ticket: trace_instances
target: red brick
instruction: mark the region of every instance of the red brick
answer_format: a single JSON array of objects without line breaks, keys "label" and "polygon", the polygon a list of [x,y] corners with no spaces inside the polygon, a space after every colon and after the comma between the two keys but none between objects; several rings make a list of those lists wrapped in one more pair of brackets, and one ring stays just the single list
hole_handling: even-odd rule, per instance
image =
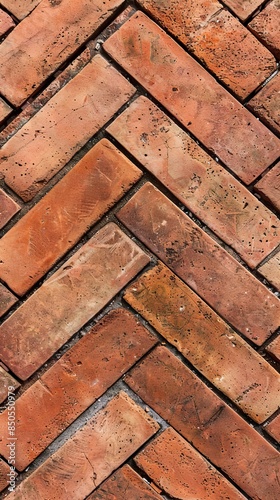
[{"label": "red brick", "polygon": [[262,119],[264,123],[272,129],[276,134],[280,134],[280,118],[279,114],[280,104],[280,74],[278,73],[275,77],[264,86],[262,90],[255,95],[248,103],[248,107]]},{"label": "red brick", "polygon": [[106,61],[98,54],[83,70],[60,91],[3,146],[0,161],[0,170],[5,178],[5,182],[26,201],[31,199],[72,157],[92,136],[97,130],[103,126],[134,92],[134,88]]},{"label": "red brick", "polygon": [[0,282],[0,317],[3,315],[16,303],[18,299],[5,287]]},{"label": "red brick", "polygon": [[269,171],[255,186],[255,190],[265,199],[266,199],[270,202],[280,211],[280,161],[276,166]]},{"label": "red brick", "polygon": [[126,465],[115,473],[106,481],[91,495],[86,500],[160,500],[163,498],[155,492],[136,472],[127,465]]},{"label": "red brick", "polygon": [[224,0],[224,2],[223,3],[227,5],[240,19],[245,21],[255,10],[263,4],[265,0]]},{"label": "red brick", "polygon": [[[18,381],[14,379],[14,377],[0,366],[0,403],[1,403],[7,399],[8,395],[9,387],[14,389],[13,391],[11,388],[10,392],[14,392],[20,385]],[[1,420],[1,416],[0,414],[0,418]]]},{"label": "red brick", "polygon": [[[15,24],[12,18],[4,11],[0,8],[0,37],[1,37],[6,34],[9,30],[15,26]],[[4,5],[3,1],[2,3],[1,1],[2,5]]]},{"label": "red brick", "polygon": [[1,261],[0,270],[0,277],[19,295],[23,294],[50,269],[53,264],[72,247],[91,226],[95,222],[139,179],[143,173],[138,169],[107,140],[103,139],[86,154],[70,172],[1,239],[0,244]]},{"label": "red brick", "polygon": [[272,53],[274,53],[277,58],[280,59],[280,43],[279,36],[280,14],[280,0],[272,0],[272,2],[268,3],[264,9],[250,22],[248,26],[252,31]]},{"label": "red brick", "polygon": [[262,500],[278,500],[280,493],[280,487],[277,479],[280,467],[280,455],[264,438],[228,406],[205,385],[179,360],[164,347],[158,347],[126,377],[126,381],[135,392],[160,415],[169,423],[202,454],[223,471],[252,498]]},{"label": "red brick", "polygon": [[163,2],[159,0],[140,0],[140,4],[162,25],[186,46],[187,50],[194,54],[229,88],[238,96],[243,99],[262,83],[276,68],[276,61],[270,52],[231,14],[216,0],[199,2],[188,2],[188,8],[179,0],[173,0],[169,2]]},{"label": "red brick", "polygon": [[229,254],[211,238],[196,224],[150,183],[146,183],[117,214],[123,223],[200,296],[214,309],[236,328],[258,345],[262,344],[280,324],[280,302],[276,297]]},{"label": "red brick", "polygon": [[104,2],[103,0],[81,0],[77,3],[70,0],[42,0],[36,9],[14,29],[0,47],[0,91],[9,101],[18,106],[22,104],[61,64],[65,62],[80,46],[84,42],[111,16],[113,11],[122,4],[124,0],[112,0]]},{"label": "red brick", "polygon": [[42,465],[25,480],[19,486],[9,497],[9,500],[36,500],[45,498],[49,500],[68,500],[72,498],[76,500],[82,500],[124,462],[159,429],[158,424],[152,419],[122,391],[82,428]]},{"label": "red brick", "polygon": [[42,0],[1,0],[1,4],[15,16],[20,20],[27,16],[40,2]]},{"label": "red brick", "polygon": [[137,465],[168,495],[179,500],[207,499],[218,500],[230,500],[245,499],[245,497],[240,493],[203,457],[186,441],[176,432],[172,428],[168,428],[158,437],[144,448],[134,459]]},{"label": "red brick", "polygon": [[9,484],[10,480],[10,478],[8,474],[10,473],[10,466],[7,465],[4,461],[0,459],[0,492],[4,490]]},{"label": "red brick", "polygon": [[274,340],[266,347],[266,351],[271,355],[278,361],[280,362],[280,336],[279,336]]},{"label": "red brick", "polygon": [[[16,466],[17,470],[23,470],[69,425],[99,397],[139,359],[156,343],[156,339],[129,313],[121,308],[110,313],[100,322],[37,381],[17,399],[15,409],[17,417],[16,432],[17,441]],[[8,459],[9,453],[7,446],[9,442],[6,438],[7,418],[7,410],[0,415],[0,453]],[[40,415],[40,419],[34,420],[34,415]]]},{"label": "red brick", "polygon": [[273,419],[265,428],[265,429],[268,433],[270,435],[278,442],[280,442],[280,414],[278,414],[278,416]]},{"label": "red brick", "polygon": [[161,264],[143,275],[127,289],[124,298],[135,309],[169,342],[173,345],[210,381],[246,413],[257,422],[263,422],[278,409],[280,402],[280,375],[256,352],[237,334],[220,319],[188,286],[183,283],[165,266]]},{"label": "red brick", "polygon": [[216,154],[246,183],[250,183],[259,175],[278,157],[280,149],[280,141],[222,87],[217,83],[215,79],[160,28],[142,13],[138,12],[133,16],[115,33],[102,45],[108,53],[121,65],[163,105],[183,123],[202,143]]},{"label": "red brick", "polygon": [[[240,183],[201,149],[191,138],[150,101],[146,98],[141,96],[130,105],[107,129],[114,138],[120,143],[192,211],[222,239],[236,250],[252,268],[259,263],[276,247],[280,240],[278,218],[263,205]],[[260,241],[259,234],[260,226],[267,236]]]},{"label": "red brick", "polygon": [[0,123],[1,123],[9,116],[12,111],[12,108],[4,101],[0,97]]},{"label": "red brick", "polygon": [[2,229],[11,218],[20,210],[20,206],[9,196],[1,189],[0,190],[0,229]]},{"label": "red brick", "polygon": [[258,269],[259,272],[271,283],[279,290],[280,290],[280,252],[276,254],[269,260]]},{"label": "red brick", "polygon": [[58,349],[91,318],[110,301],[119,290],[124,286],[149,262],[149,258],[113,223],[109,223],[96,234],[84,245],[29,298],[19,309],[4,322],[0,328],[0,359],[20,378],[24,380],[32,374]]}]

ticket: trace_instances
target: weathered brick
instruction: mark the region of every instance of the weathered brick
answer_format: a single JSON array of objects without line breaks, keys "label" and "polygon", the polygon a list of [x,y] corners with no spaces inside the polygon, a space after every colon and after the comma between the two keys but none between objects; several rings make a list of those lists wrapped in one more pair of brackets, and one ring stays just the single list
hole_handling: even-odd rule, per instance
[{"label": "weathered brick", "polygon": [[128,397],[124,392],[120,392],[113,400],[81,429],[74,434],[66,443],[32,474],[9,496],[9,500],[36,500],[45,498],[51,500],[75,498],[75,500],[82,500],[124,462],[159,429],[159,425]]},{"label": "weathered brick", "polygon": [[[276,247],[280,240],[278,218],[263,205],[240,183],[201,149],[192,139],[147,98],[141,96],[130,105],[107,129],[111,135],[115,138],[193,212],[222,239],[236,250],[249,265],[253,267],[259,263]],[[260,228],[266,233],[266,238],[259,240]]]},{"label": "weathered brick", "polygon": [[264,428],[268,433],[270,435],[278,442],[280,442],[280,417],[279,413],[277,417],[276,417],[265,427]]},{"label": "weathered brick", "polygon": [[119,109],[134,92],[134,88],[103,58],[97,54],[87,66],[53,97],[50,101],[3,146],[0,161],[0,170],[5,178],[5,182],[26,201],[31,199],[47,182],[52,176],[56,174],[107,120]]},{"label": "weathered brick", "polygon": [[255,190],[265,199],[266,199],[270,202],[280,211],[280,161],[276,166],[269,171],[255,186]]},{"label": "weathered brick", "polygon": [[93,494],[89,496],[87,500],[153,500],[160,500],[163,498],[155,492],[132,468],[126,465],[115,473],[96,490]]},{"label": "weathered brick", "polygon": [[37,370],[40,366],[94,315],[111,300],[113,296],[137,274],[149,261],[148,256],[113,223],[109,223],[98,232],[84,245],[57,271],[12,315],[0,326],[0,359],[20,378],[24,380]]},{"label": "weathered brick", "polygon": [[103,139],[88,152],[69,173],[0,240],[0,253],[1,257],[0,276],[19,295],[23,294],[50,269],[53,264],[72,247],[89,228],[139,179],[142,174],[136,167],[107,140]]},{"label": "weathered brick", "polygon": [[106,51],[136,79],[163,105],[173,114],[203,143],[218,156],[246,183],[250,183],[259,175],[278,157],[280,149],[280,141],[247,110],[236,100],[203,68],[159,27],[142,13],[138,12],[133,16],[116,32],[103,45]]},{"label": "weathered brick", "polygon": [[[14,377],[0,366],[0,403],[2,403],[7,398],[9,390],[8,388],[10,387],[16,390],[20,385],[18,381],[14,379]],[[10,390],[10,392],[15,392],[12,390]],[[1,419],[1,414],[0,417]],[[7,424],[7,419],[6,422]]]},{"label": "weathered brick", "polygon": [[0,282],[0,317],[6,313],[17,301],[18,299],[5,287]]},{"label": "weathered brick", "polygon": [[279,114],[280,106],[280,72],[275,77],[266,84],[248,103],[248,107],[262,119],[266,125],[272,129],[276,134],[280,134],[280,112]]},{"label": "weathered brick", "polygon": [[270,52],[230,13],[216,0],[199,2],[188,2],[188,8],[179,0],[172,0],[166,3],[159,0],[140,0],[140,4],[162,25],[186,46],[187,50],[194,54],[230,89],[238,96],[243,99],[262,83],[276,68],[276,61]]},{"label": "weathered brick", "polygon": [[248,25],[252,31],[272,53],[274,53],[277,58],[280,59],[280,43],[279,36],[280,14],[280,0],[273,0],[266,5],[266,6]]},{"label": "weathered brick", "polygon": [[[144,354],[156,343],[156,339],[142,326],[136,321],[135,317],[123,309],[119,309],[110,313],[100,322],[37,381],[16,401],[15,410],[17,418],[16,431],[15,435],[17,439],[16,466],[17,470],[23,470],[69,425],[99,397],[139,359]],[[0,452],[6,459],[9,455],[7,432],[7,409],[0,417]],[[34,420],[34,415],[40,415],[40,419]]]},{"label": "weathered brick", "polygon": [[[0,47],[0,89],[2,94],[12,103],[19,106],[70,56],[74,53],[77,48],[90,36],[111,16],[113,11],[122,4],[123,0],[112,0],[104,2],[103,0],[81,0],[77,3],[70,0],[42,0],[35,10],[14,29]],[[88,107],[89,103],[86,99],[85,103]]]},{"label": "weathered brick", "polygon": [[215,312],[182,282],[165,266],[161,264],[143,275],[127,289],[124,299],[156,328],[161,335],[172,344],[210,381],[246,413],[257,422],[262,422],[275,412],[280,405],[280,375],[236,333],[217,316]]},{"label": "weathered brick", "polygon": [[0,98],[0,124],[9,116],[12,111],[12,109],[4,100]]},{"label": "weathered brick", "polygon": [[236,328],[258,345],[262,344],[280,324],[280,301],[263,285],[175,205],[150,183],[146,183],[117,214],[121,221],[165,263],[214,309]]},{"label": "weathered brick", "polygon": [[0,190],[0,229],[2,229],[11,218],[20,210],[20,206],[9,196],[1,189]]},{"label": "weathered brick", "polygon": [[280,252],[276,254],[269,260],[258,269],[259,272],[270,282],[279,290],[280,290]]},{"label": "weathered brick", "polygon": [[8,474],[10,473],[10,468],[1,458],[0,460],[0,492],[2,491],[8,486],[10,482],[10,478]]},{"label": "weathered brick", "polygon": [[[9,30],[15,26],[15,24],[12,18],[4,11],[0,8],[0,37],[1,37],[6,34]],[[4,5],[2,1],[2,5]]]},{"label": "weathered brick", "polygon": [[245,499],[245,497],[234,488],[218,471],[172,428],[168,428],[163,433],[144,448],[134,459],[137,465],[168,495],[179,500],[193,500],[194,498],[218,500],[230,500]]},{"label": "weathered brick", "polygon": [[278,361],[280,362],[280,336],[278,336],[266,347],[266,351],[271,355]]},{"label": "weathered brick", "polygon": [[227,5],[240,19],[245,21],[257,8],[261,6],[261,5],[266,0],[224,0],[223,3]]},{"label": "weathered brick", "polygon": [[1,0],[1,4],[20,20],[27,16],[40,2],[42,0]]},{"label": "weathered brick", "polygon": [[137,394],[169,423],[201,453],[215,465],[228,474],[235,482],[241,488],[254,499],[265,500],[278,500],[280,493],[278,478],[280,466],[280,454],[266,440],[218,397],[191,372],[186,366],[164,347],[158,347],[126,376],[126,381]]}]

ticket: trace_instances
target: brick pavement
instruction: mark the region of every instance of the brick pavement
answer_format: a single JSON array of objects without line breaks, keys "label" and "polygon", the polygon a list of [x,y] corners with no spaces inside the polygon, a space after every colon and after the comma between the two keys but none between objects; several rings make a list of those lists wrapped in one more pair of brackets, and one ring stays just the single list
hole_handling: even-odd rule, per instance
[{"label": "brick pavement", "polygon": [[186,0],[81,0],[1,0],[0,5],[0,379],[0,498],[15,500],[169,500],[173,498],[183,500],[278,500],[280,496],[280,340],[280,201],[279,0]]}]

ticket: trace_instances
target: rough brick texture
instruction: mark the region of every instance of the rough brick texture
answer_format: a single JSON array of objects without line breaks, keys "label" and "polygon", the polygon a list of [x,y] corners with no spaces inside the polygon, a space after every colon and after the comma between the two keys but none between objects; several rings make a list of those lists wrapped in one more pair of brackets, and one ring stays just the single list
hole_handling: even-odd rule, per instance
[{"label": "rough brick texture", "polygon": [[0,98],[0,124],[9,116],[12,111],[12,109],[4,100]]},{"label": "rough brick texture", "polygon": [[263,265],[259,267],[258,271],[271,283],[279,290],[280,290],[280,252],[278,252],[270,259],[264,264]]},{"label": "rough brick texture", "polygon": [[265,428],[265,429],[269,434],[271,436],[279,443],[280,443],[280,416],[278,413],[278,416],[269,423]]},{"label": "rough brick texture", "polygon": [[263,177],[255,186],[255,190],[266,200],[273,204],[278,211],[280,211],[280,163],[279,163],[274,167],[265,175]]},{"label": "rough brick texture", "polygon": [[270,354],[276,359],[280,362],[280,336],[278,336],[266,347],[266,351]]},{"label": "rough brick texture", "polygon": [[0,316],[4,315],[17,301],[17,298],[5,287],[0,282]]},{"label": "rough brick texture", "polygon": [[4,461],[0,459],[0,492],[2,491],[8,486],[9,482],[9,478],[8,474],[10,473],[10,468]]},{"label": "rough brick texture", "polygon": [[6,224],[20,209],[19,205],[9,196],[1,189],[0,190],[0,229],[2,229]]},{"label": "rough brick texture", "polygon": [[261,118],[263,122],[271,128],[276,134],[280,135],[280,115],[279,111],[280,107],[280,74],[278,73],[272,80],[268,82],[266,86],[261,89],[248,103],[248,107]]},{"label": "rough brick texture", "polygon": [[280,60],[280,43],[279,36],[280,14],[280,0],[273,0],[268,3],[262,12],[257,15],[249,24],[249,26],[252,31],[269,49]]},{"label": "rough brick texture", "polygon": [[[6,399],[8,395],[9,390],[9,386],[10,387],[12,391],[12,387],[15,391],[20,385],[18,381],[14,379],[14,377],[0,366],[0,403],[3,403]],[[7,420],[5,420],[6,425],[7,424]]]},{"label": "rough brick texture", "polygon": [[263,4],[264,0],[224,0],[224,2],[223,3],[227,5],[241,20],[245,20],[257,9]]}]

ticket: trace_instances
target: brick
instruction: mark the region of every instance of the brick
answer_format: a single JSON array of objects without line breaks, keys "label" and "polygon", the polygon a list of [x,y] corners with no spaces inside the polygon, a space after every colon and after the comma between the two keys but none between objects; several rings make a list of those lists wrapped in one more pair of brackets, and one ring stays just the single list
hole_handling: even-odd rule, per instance
[{"label": "brick", "polygon": [[227,5],[240,19],[244,21],[258,8],[263,4],[265,0],[224,0],[224,2],[223,3]]},{"label": "brick", "polygon": [[280,302],[274,295],[218,244],[204,232],[187,216],[150,183],[146,183],[117,214],[118,218],[149,248],[215,310],[236,328],[258,345],[262,344],[280,324]]},{"label": "brick", "polygon": [[[17,441],[16,464],[17,470],[23,470],[69,425],[92,404],[119,378],[156,343],[156,339],[142,326],[137,322],[134,316],[121,308],[110,313],[100,322],[37,381],[17,399],[15,407],[17,418],[16,433]],[[0,415],[0,452],[6,459],[9,455],[8,442],[6,435],[7,421],[7,410]],[[40,419],[34,422],[34,415],[40,415]]]},{"label": "brick", "polygon": [[276,68],[276,61],[270,52],[231,14],[216,0],[199,2],[189,2],[187,10],[181,0],[173,0],[167,3],[160,0],[140,0],[140,4],[162,25],[186,46],[187,50],[191,52],[229,88],[241,99],[245,98],[267,78]]},{"label": "brick", "polygon": [[273,130],[276,134],[280,135],[280,119],[279,115],[280,103],[280,74],[278,73],[275,77],[266,84],[248,103],[248,107],[262,119],[265,124]]},{"label": "brick", "polygon": [[270,342],[266,348],[266,351],[271,355],[278,361],[280,362],[280,336],[277,336],[271,343]]},{"label": "brick", "polygon": [[107,304],[121,288],[127,284],[149,261],[149,257],[114,224],[110,222],[98,232],[85,244],[57,271],[12,315],[0,326],[0,359],[21,379],[25,380],[31,375],[59,348],[91,318]]},{"label": "brick", "polygon": [[273,256],[273,257],[260,267],[259,267],[258,271],[271,283],[279,290],[280,290],[280,251]]},{"label": "brick", "polygon": [[150,417],[122,391],[113,400],[81,429],[74,434],[66,443],[32,474],[18,486],[14,493],[9,496],[9,500],[38,500],[38,498],[48,498],[48,500],[76,498],[74,500],[82,500],[124,462],[159,429],[158,424]]},{"label": "brick", "polygon": [[[0,403],[1,403],[7,399],[8,395],[9,387],[11,387],[15,390],[20,387],[20,383],[12,377],[12,375],[5,370],[0,366]],[[15,392],[13,391],[9,390],[11,391],[9,392]],[[0,418],[1,420],[1,416],[0,414]]]},{"label": "brick", "polygon": [[268,3],[264,9],[250,22],[248,26],[254,34],[255,36],[259,38],[264,45],[279,59],[280,59],[280,45],[279,36],[280,14],[280,0],[272,0],[272,2]]},{"label": "brick", "polygon": [[274,205],[276,209],[280,211],[280,161],[276,166],[269,171],[255,186],[255,190],[265,199]]},{"label": "brick", "polygon": [[279,413],[277,417],[276,417],[265,427],[264,428],[268,434],[274,438],[279,444],[280,440],[280,417]]},{"label": "brick", "polygon": [[103,0],[81,0],[77,3],[70,0],[42,0],[35,10],[14,29],[0,47],[0,92],[14,105],[19,106],[58,68],[87,40],[89,36],[93,36],[96,30],[111,16],[115,9],[122,4],[124,0],[110,0],[110,2],[103,2]]},{"label": "brick", "polygon": [[245,497],[234,488],[218,471],[172,428],[168,428],[161,435],[157,437],[140,452],[134,459],[137,465],[168,495],[179,500],[192,500],[195,498],[219,500],[230,500],[245,499]]},{"label": "brick", "polygon": [[171,425],[201,453],[224,472],[252,498],[262,500],[278,500],[280,492],[280,487],[277,478],[280,466],[280,455],[262,436],[247,423],[206,386],[186,366],[164,347],[158,347],[126,376],[126,382],[137,394]]},{"label": "brick", "polygon": [[0,229],[2,229],[13,216],[20,210],[20,206],[9,196],[1,189],[0,190]]},{"label": "brick", "polygon": [[121,500],[125,499],[142,500],[159,500],[163,498],[158,494],[145,482],[142,479],[132,468],[126,465],[115,473],[96,490],[93,494],[89,496],[87,500]]},{"label": "brick", "polygon": [[0,459],[0,492],[4,490],[9,484],[10,480],[10,478],[8,475],[10,472],[10,466],[7,465],[4,461]]},{"label": "brick", "polygon": [[[206,224],[223,240],[234,248],[252,268],[261,262],[275,247],[279,242],[278,218],[263,205],[239,182],[209,156],[181,129],[147,98],[141,96],[128,107],[107,129],[112,136],[120,143],[177,197],[189,209]],[[260,226],[266,234],[266,238],[259,240]]]},{"label": "brick", "polygon": [[17,301],[18,300],[5,286],[0,283],[0,317],[6,313]]},{"label": "brick", "polygon": [[0,276],[17,294],[22,295],[47,272],[56,261],[78,242],[82,235],[112,206],[118,201],[121,197],[142,174],[136,167],[107,140],[103,139],[88,152],[69,173],[18,222],[0,241],[0,251],[1,257]]},{"label": "brick", "polygon": [[15,16],[20,20],[27,16],[40,2],[42,0],[1,0],[1,4]]},{"label": "brick", "polygon": [[[12,18],[4,11],[0,8],[0,37],[1,37],[6,34],[9,30],[15,26],[15,24]],[[2,1],[2,5],[4,5]]]},{"label": "brick", "polygon": [[280,149],[280,141],[268,130],[247,110],[236,100],[203,68],[159,27],[143,14],[138,12],[133,16],[115,33],[102,45],[106,51],[162,104],[208,148],[219,156],[221,160],[245,182],[250,183],[259,175],[278,157]]},{"label": "brick", "polygon": [[9,116],[12,111],[12,109],[4,100],[0,98],[0,123],[1,123]]},{"label": "brick", "polygon": [[51,98],[49,102],[3,146],[0,161],[0,170],[4,176],[6,183],[25,201],[32,199],[42,188],[73,156],[113,115],[128,99],[134,92],[134,88],[103,58],[97,54],[86,67],[55,95]]},{"label": "brick", "polygon": [[237,334],[216,315],[214,311],[183,283],[165,266],[160,264],[143,275],[126,290],[124,298],[135,309],[169,342],[173,345],[210,381],[255,421],[262,422],[275,412],[280,405],[280,375],[256,352]]}]

